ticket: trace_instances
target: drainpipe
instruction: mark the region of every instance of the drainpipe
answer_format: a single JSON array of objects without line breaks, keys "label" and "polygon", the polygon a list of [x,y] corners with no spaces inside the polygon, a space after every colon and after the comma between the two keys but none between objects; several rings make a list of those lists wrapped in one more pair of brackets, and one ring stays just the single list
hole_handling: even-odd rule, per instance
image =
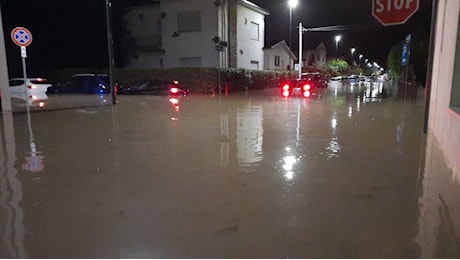
[{"label": "drainpipe", "polygon": [[434,57],[434,46],[436,34],[436,25],[437,13],[439,2],[439,0],[432,0],[432,10],[431,25],[430,36],[429,53],[427,71],[427,76],[425,86],[425,107],[424,120],[423,133],[427,133],[428,131],[429,114],[430,108],[430,104],[431,94],[433,65]]}]

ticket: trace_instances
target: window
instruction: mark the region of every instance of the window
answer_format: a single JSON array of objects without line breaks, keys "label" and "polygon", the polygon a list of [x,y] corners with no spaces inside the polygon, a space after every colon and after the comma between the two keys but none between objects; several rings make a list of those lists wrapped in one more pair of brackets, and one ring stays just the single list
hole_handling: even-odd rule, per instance
[{"label": "window", "polygon": [[201,18],[200,11],[190,11],[192,12],[188,12],[178,13],[178,31],[179,33],[188,32],[197,32],[201,31]]},{"label": "window", "polygon": [[451,94],[450,105],[451,109],[457,113],[458,114],[460,114],[460,21],[457,30],[457,36],[456,51],[455,55],[453,79]]},{"label": "window", "polygon": [[259,24],[255,23],[256,22],[251,22],[250,25],[250,39],[256,40],[259,41]]},{"label": "window", "polygon": [[24,84],[24,80],[11,80],[10,79],[9,84],[11,87],[23,85]]},{"label": "window", "polygon": [[251,64],[250,67],[252,70],[259,70],[259,62],[257,61],[251,60],[250,63]]},{"label": "window", "polygon": [[202,61],[201,57],[183,57],[179,59],[180,65],[182,67],[201,67],[202,65]]},{"label": "window", "polygon": [[280,56],[275,56],[275,64],[274,65],[278,67],[280,64]]}]

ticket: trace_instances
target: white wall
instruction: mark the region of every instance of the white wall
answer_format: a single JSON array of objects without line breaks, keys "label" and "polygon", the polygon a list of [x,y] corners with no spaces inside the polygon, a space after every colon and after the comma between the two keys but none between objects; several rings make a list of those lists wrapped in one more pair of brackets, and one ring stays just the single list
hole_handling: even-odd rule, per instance
[{"label": "white wall", "polygon": [[[272,49],[265,49],[264,52],[264,69],[267,70],[287,70],[287,66],[289,65],[289,60],[290,56],[284,47],[280,46],[277,47]],[[275,56],[279,56],[280,58],[279,66],[275,66]]]},{"label": "white wall", "polygon": [[431,93],[428,132],[433,135],[440,144],[451,168],[458,173],[460,170],[460,116],[449,108],[450,98],[453,79],[453,69],[456,50],[458,19],[459,19],[460,1],[456,0],[447,0],[445,1],[439,1],[438,15],[436,23],[436,29],[435,52],[433,66],[432,89]]},{"label": "white wall", "polygon": [[[146,43],[150,43],[148,47],[152,47],[153,43],[151,42],[158,42],[159,47],[161,47],[161,27],[160,6],[159,4],[155,5],[150,4],[150,5],[137,6],[130,9],[123,17],[123,19],[126,23],[126,28],[129,28],[130,36],[136,39],[137,44],[141,46]],[[127,61],[126,67],[138,69],[153,68],[159,68],[161,65],[162,54],[145,51],[135,51],[126,55]]]},{"label": "white wall", "polygon": [[[197,0],[191,1],[170,0],[162,2],[161,6],[162,12],[166,12],[166,16],[163,20],[163,30],[162,34],[163,44],[163,48],[166,50],[164,62],[164,68],[180,67],[180,58],[184,58],[201,57],[202,62],[201,66],[218,66],[218,53],[215,49],[215,44],[212,40],[218,33],[218,9],[212,0]],[[190,32],[182,33],[177,37],[171,37],[173,33],[178,31],[178,25],[177,21],[178,13],[199,10],[201,13],[201,32]]]},{"label": "white wall", "polygon": [[[265,32],[265,16],[246,7],[239,4],[237,8],[238,17],[237,20],[237,67],[242,68],[249,69],[253,69],[254,65],[250,61],[257,61],[259,64],[259,70],[263,70],[264,62],[264,52],[263,52]],[[250,29],[251,21],[259,25],[259,40],[254,40],[250,38]]]}]

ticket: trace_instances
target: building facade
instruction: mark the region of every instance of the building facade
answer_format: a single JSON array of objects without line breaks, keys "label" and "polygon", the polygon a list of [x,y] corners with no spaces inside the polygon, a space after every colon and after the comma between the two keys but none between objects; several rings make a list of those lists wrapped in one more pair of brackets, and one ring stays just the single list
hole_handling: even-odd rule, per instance
[{"label": "building facade", "polygon": [[433,70],[431,85],[432,86],[429,107],[429,114],[428,131],[441,146],[450,167],[457,173],[460,171],[460,28],[459,24],[460,6],[460,1],[456,0],[445,0],[438,1],[438,5],[435,34]]},{"label": "building facade", "polygon": [[197,0],[193,1],[181,0],[162,0],[130,8],[123,17],[126,29],[129,33],[125,41],[125,54],[126,68],[162,68],[185,67],[218,67],[223,68],[234,67],[259,70],[263,69],[263,49],[265,33],[265,17],[269,12],[246,0]]},{"label": "building facade", "polygon": [[289,70],[289,64],[294,62],[298,59],[295,55],[284,40],[279,42],[268,48],[264,48],[264,68],[267,70]]},{"label": "building facade", "polygon": [[315,49],[311,49],[306,51],[305,54],[304,66],[307,68],[318,69],[324,69],[326,65],[326,61],[327,51],[324,43],[320,43]]}]

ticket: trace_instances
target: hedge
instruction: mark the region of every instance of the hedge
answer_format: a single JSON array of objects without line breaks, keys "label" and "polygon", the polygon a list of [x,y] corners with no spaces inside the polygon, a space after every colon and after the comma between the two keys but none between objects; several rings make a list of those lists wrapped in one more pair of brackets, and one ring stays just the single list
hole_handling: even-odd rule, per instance
[{"label": "hedge", "polygon": [[[219,81],[222,91],[226,90],[230,92],[271,88],[276,88],[280,80],[291,78],[295,78],[295,72],[279,71],[259,71],[240,69],[221,69],[210,67],[203,67],[199,68],[182,68],[160,69],[147,69],[143,70],[135,69],[114,69],[113,74],[113,80],[120,85],[125,86],[136,85],[148,80],[154,79],[171,81],[178,80],[183,87],[187,89],[192,93],[215,93],[219,91]],[[51,82],[63,84],[69,80],[73,74],[82,73],[107,73],[107,70],[101,69],[59,69],[40,72],[42,76],[48,78]]]}]

